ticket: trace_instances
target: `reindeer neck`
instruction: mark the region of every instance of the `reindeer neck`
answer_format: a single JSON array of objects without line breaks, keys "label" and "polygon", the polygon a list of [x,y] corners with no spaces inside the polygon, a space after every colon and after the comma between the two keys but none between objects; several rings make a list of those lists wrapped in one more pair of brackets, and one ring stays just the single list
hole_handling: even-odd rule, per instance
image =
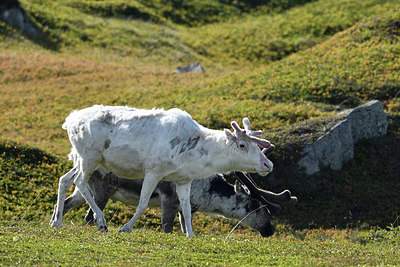
[{"label": "reindeer neck", "polygon": [[232,167],[227,160],[229,157],[229,143],[225,134],[223,131],[214,130],[210,130],[206,133],[205,137],[204,148],[208,151],[207,160],[207,165],[212,166],[213,171],[216,173],[224,173],[230,171]]}]

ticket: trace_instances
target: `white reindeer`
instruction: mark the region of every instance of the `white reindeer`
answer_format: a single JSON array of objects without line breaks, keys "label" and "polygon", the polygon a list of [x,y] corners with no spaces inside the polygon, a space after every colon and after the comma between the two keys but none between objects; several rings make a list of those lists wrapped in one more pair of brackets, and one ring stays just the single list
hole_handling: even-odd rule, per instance
[{"label": "white reindeer", "polygon": [[96,204],[88,189],[88,181],[91,174],[100,166],[118,175],[129,178],[144,178],[143,184],[137,209],[132,219],[121,228],[119,232],[131,232],[134,224],[147,207],[151,195],[160,180],[176,182],[176,189],[186,226],[187,237],[194,237],[191,222],[190,191],[192,180],[207,177],[216,173],[224,173],[232,171],[257,172],[264,176],[272,171],[273,165],[261,151],[258,146],[265,148],[272,146],[269,141],[254,136],[261,135],[262,131],[251,131],[249,119],[243,118],[245,129],[241,130],[236,122],[232,121],[233,133],[227,129],[223,131],[207,129],[193,120],[188,113],[178,109],[171,109],[166,111],[162,109],[145,110],[128,107],[96,106],[73,112],[66,118],[63,128],[67,130],[72,147],[70,157],[74,162],[74,167],[67,173],[60,178],[57,203],[50,225],[55,228],[61,228],[64,202],[68,188],[74,183],[93,211],[95,223],[100,231],[107,231],[106,223],[103,213]]}]

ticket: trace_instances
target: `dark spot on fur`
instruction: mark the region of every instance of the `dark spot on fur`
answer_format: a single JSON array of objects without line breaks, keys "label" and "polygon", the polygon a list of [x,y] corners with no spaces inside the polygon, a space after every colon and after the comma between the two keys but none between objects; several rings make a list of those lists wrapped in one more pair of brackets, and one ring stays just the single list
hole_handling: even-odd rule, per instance
[{"label": "dark spot on fur", "polygon": [[216,175],[214,179],[210,182],[210,188],[209,190],[210,194],[217,194],[221,196],[228,197],[235,195],[234,188],[232,184],[227,183],[225,179],[219,175]]},{"label": "dark spot on fur", "polygon": [[208,168],[212,168],[212,165],[211,164],[207,162],[205,166],[203,167]]},{"label": "dark spot on fur", "polygon": [[184,153],[182,152],[188,151],[193,149],[197,146],[198,140],[199,142],[200,137],[190,138],[192,137],[190,137],[187,142],[183,144],[179,152],[179,154]]},{"label": "dark spot on fur", "polygon": [[105,142],[104,148],[107,149],[108,149],[111,142],[111,140],[107,139]]},{"label": "dark spot on fur", "polygon": [[188,141],[188,146],[189,146],[188,150],[194,149],[197,145],[198,141],[199,141],[200,137],[196,137],[192,139],[190,137]]},{"label": "dark spot on fur", "polygon": [[111,112],[104,112],[102,118],[101,116],[101,121],[107,124],[112,124],[113,118],[113,116],[109,113]]},{"label": "dark spot on fur", "polygon": [[179,145],[181,141],[179,137],[176,137],[169,142],[171,146],[171,149],[174,149],[176,145],[177,147],[178,143]]}]

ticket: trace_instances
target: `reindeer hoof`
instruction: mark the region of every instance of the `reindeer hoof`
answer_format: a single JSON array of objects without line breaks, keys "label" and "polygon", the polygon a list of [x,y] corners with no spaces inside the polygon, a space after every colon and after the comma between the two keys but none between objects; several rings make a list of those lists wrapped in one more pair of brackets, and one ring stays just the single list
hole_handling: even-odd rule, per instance
[{"label": "reindeer hoof", "polygon": [[132,230],[129,226],[128,227],[126,223],[119,231],[121,233],[130,233]]},{"label": "reindeer hoof", "polygon": [[60,229],[62,225],[62,220],[61,222],[59,221],[53,220],[55,221],[52,221],[50,222],[51,228]]}]

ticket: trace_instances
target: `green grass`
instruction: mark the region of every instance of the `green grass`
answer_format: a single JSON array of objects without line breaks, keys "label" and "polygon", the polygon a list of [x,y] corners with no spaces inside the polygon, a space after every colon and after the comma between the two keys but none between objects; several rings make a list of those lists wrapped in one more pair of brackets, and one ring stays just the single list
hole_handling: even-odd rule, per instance
[{"label": "green grass", "polygon": [[[368,99],[374,99],[387,100],[395,97],[400,88],[400,78],[394,70],[399,68],[399,63],[395,58],[399,52],[399,42],[400,36],[398,28],[393,27],[400,19],[398,13],[387,12],[383,17],[375,18],[356,25],[347,30],[340,33],[329,40],[311,50],[297,54],[261,73],[256,76],[252,74],[251,78],[259,82],[255,87],[253,93],[258,93],[261,98],[273,99],[286,101],[295,99],[338,104],[357,105]],[[267,85],[262,81],[268,81]]]},{"label": "green grass", "polygon": [[397,1],[351,1],[345,0],[335,1],[313,1],[304,5],[286,10],[281,13],[275,13],[252,17],[247,17],[243,19],[215,25],[207,25],[190,30],[192,36],[184,33],[186,42],[199,53],[213,59],[214,61],[235,64],[239,62],[254,65],[264,64],[281,59],[291,54],[314,46],[326,40],[333,35],[348,28],[369,17],[376,17],[391,9],[396,10]]},{"label": "green grass", "polygon": [[165,265],[227,265],[231,266],[258,265],[396,265],[400,259],[399,234],[400,228],[393,228],[386,230],[356,231],[323,231],[319,230],[298,232],[290,232],[281,233],[267,239],[256,236],[232,236],[228,237],[224,234],[204,235],[189,239],[180,234],[166,234],[151,230],[143,229],[135,230],[129,234],[119,234],[114,227],[107,233],[101,233],[91,227],[80,227],[68,225],[61,230],[50,229],[46,224],[20,222],[10,225],[2,222],[0,228],[0,250],[1,258],[0,265],[54,265],[58,264],[75,265],[126,265],[139,264],[152,265],[156,264]]},{"label": "green grass", "polygon": [[[376,1],[356,1],[342,0],[333,2],[325,0],[315,1],[271,1],[266,5],[251,6],[240,1],[228,4],[224,1],[141,1],[53,1],[39,0],[29,1],[21,0],[21,5],[27,12],[28,17],[48,36],[49,47],[58,49],[83,44],[92,46],[112,48],[137,57],[145,57],[149,55],[183,61],[198,60],[207,61],[212,60],[212,64],[237,64],[253,66],[281,59],[293,53],[306,49],[324,41],[334,34],[343,30],[366,18],[378,16],[387,10],[396,10],[398,2],[394,0]],[[256,9],[258,8],[270,10],[262,12]],[[189,28],[188,26],[205,25]],[[52,12],[56,8],[59,12]]]},{"label": "green grass", "polygon": [[1,192],[0,199],[2,211],[0,217],[1,220],[11,219],[15,220],[22,219],[31,220],[40,218],[51,213],[52,207],[56,197],[54,193],[57,189],[56,177],[61,175],[68,170],[68,165],[55,157],[45,153],[43,151],[13,144],[1,143],[0,148],[0,174],[1,178],[0,183]]}]

